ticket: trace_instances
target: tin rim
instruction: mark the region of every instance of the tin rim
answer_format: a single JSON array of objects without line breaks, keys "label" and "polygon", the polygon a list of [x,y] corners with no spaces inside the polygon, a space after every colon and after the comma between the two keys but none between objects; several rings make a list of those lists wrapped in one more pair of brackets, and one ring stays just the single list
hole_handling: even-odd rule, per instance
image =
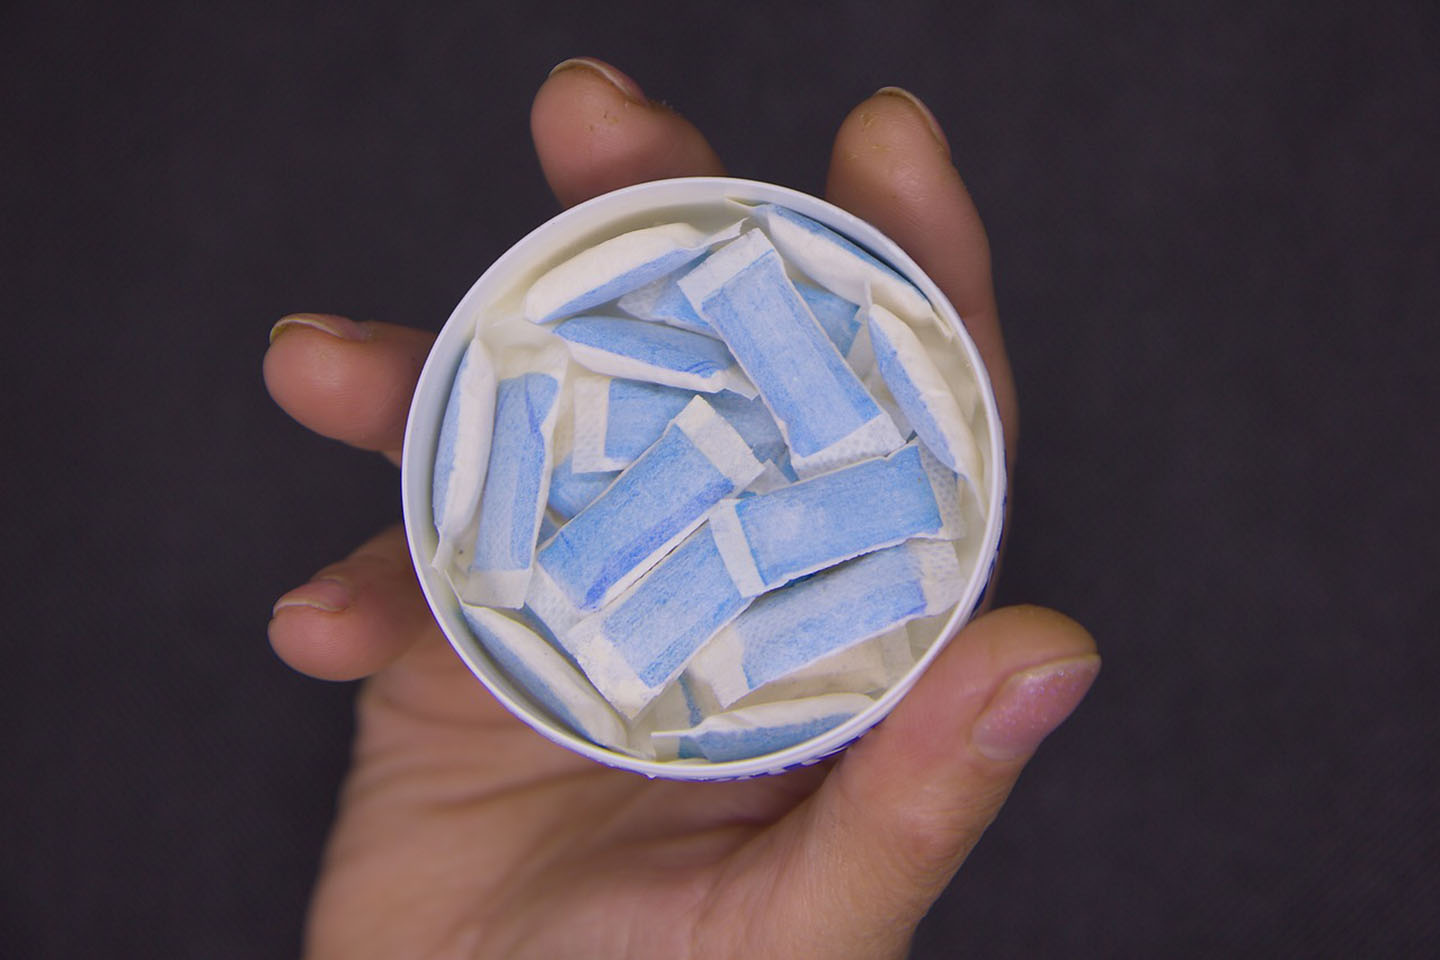
[{"label": "tin rim", "polygon": [[[812,764],[845,748],[883,719],[908,692],[961,627],[974,616],[985,597],[998,559],[1008,489],[1003,430],[989,374],[958,313],[935,282],[893,241],[869,223],[820,198],[776,184],[726,177],[696,177],[655,181],[629,186],[591,199],[550,218],[513,245],[475,281],[444,324],[419,376],[408,415],[402,453],[402,504],[407,543],[423,593],[446,638],[470,670],[509,711],[547,739],[601,763],[656,778],[684,780],[727,780],[763,775]],[[977,383],[987,426],[986,484],[988,499],[984,530],[969,583],[935,640],[909,670],[865,710],[819,736],[760,757],[718,762],[645,760],[598,746],[549,719],[492,661],[466,625],[448,581],[429,567],[436,537],[431,519],[430,496],[435,445],[454,373],[480,310],[514,293],[522,277],[556,261],[562,251],[644,223],[640,220],[670,209],[712,207],[729,200],[779,204],[825,224],[873,253],[922,290],[963,355]]]}]

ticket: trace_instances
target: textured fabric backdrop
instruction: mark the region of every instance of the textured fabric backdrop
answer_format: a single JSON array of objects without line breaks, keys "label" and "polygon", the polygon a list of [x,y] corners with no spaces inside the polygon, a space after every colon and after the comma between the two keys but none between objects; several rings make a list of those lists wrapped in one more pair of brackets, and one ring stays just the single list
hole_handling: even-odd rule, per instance
[{"label": "textured fabric backdrop", "polygon": [[1107,664],[1090,698],[1040,752],[999,820],[920,929],[914,956],[1402,955],[1437,937],[1437,591],[1436,587],[1437,136],[1440,18],[1433,5],[919,3],[585,6],[537,1],[512,4],[14,3],[0,14],[0,244],[6,553],[0,564],[6,659],[0,708],[0,954],[9,957],[280,957],[296,953],[307,894],[349,746],[352,688],[298,677],[271,657],[264,634],[272,599],[398,515],[398,479],[388,464],[305,433],[267,400],[259,374],[268,326],[286,311],[329,311],[436,328],[489,261],[555,211],[528,144],[529,99],[552,63],[583,52],[611,60],[702,126],[736,174],[820,191],[830,138],[849,107],[884,83],[914,89],[937,113],[986,222],[1025,421],[1002,601],[1056,605],[1095,631]]}]

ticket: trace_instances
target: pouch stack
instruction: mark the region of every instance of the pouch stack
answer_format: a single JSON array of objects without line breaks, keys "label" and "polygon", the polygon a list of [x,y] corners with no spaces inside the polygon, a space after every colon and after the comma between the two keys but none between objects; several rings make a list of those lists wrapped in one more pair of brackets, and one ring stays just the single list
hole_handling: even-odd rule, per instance
[{"label": "pouch stack", "polygon": [[432,562],[451,582],[475,638],[509,679],[554,720],[596,744],[645,759],[717,763],[765,755],[820,735],[864,710],[915,665],[963,594],[974,568],[986,502],[974,378],[947,377],[927,346],[951,338],[918,288],[848,238],[784,206],[732,207],[745,215],[715,231],[675,222],[622,233],[589,247],[535,278],[523,297],[523,315],[482,316],[456,372],[435,455],[432,502],[439,545]]}]

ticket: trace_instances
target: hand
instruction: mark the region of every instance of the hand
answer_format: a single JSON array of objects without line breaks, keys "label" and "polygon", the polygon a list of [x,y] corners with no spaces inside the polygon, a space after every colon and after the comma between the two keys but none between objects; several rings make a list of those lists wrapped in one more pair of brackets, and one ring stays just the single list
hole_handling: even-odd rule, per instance
[{"label": "hand", "polygon": [[[448,646],[421,597],[400,531],[392,528],[279,600],[269,630],[276,653],[299,671],[326,679],[367,678],[359,694],[354,756],[311,906],[306,945],[310,957],[896,957],[904,955],[916,925],[995,815],[1038,742],[1067,716],[1088,688],[1099,666],[1090,635],[1062,615],[1036,608],[997,609],[963,628],[895,712],[835,761],[778,776],[728,783],[653,782],[594,763],[542,739],[493,700]],[[949,295],[978,344],[997,390],[1013,463],[1017,411],[993,297],[985,234],[937,125],[908,94],[881,91],[850,112],[836,138],[826,194],[898,241]],[[567,205],[630,183],[671,176],[722,174],[721,162],[698,131],[609,66],[585,60],[553,73],[536,96],[531,125],[541,165],[556,195]],[[303,425],[398,461],[406,408],[432,337],[400,326],[299,314],[278,324],[264,367],[274,399]]]}]

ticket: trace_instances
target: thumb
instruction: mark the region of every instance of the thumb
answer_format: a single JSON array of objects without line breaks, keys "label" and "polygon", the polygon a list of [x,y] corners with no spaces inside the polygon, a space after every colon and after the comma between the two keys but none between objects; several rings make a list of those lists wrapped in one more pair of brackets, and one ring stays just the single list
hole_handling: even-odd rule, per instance
[{"label": "thumb", "polygon": [[1041,741],[1069,715],[1090,688],[1101,664],[1092,638],[1081,626],[1063,615],[1037,607],[1012,607],[992,612],[964,627],[890,716],[846,753],[812,800],[801,840],[808,887],[835,911],[837,943],[869,950],[869,957],[903,950],[915,927],[999,811],[1024,766]]}]

